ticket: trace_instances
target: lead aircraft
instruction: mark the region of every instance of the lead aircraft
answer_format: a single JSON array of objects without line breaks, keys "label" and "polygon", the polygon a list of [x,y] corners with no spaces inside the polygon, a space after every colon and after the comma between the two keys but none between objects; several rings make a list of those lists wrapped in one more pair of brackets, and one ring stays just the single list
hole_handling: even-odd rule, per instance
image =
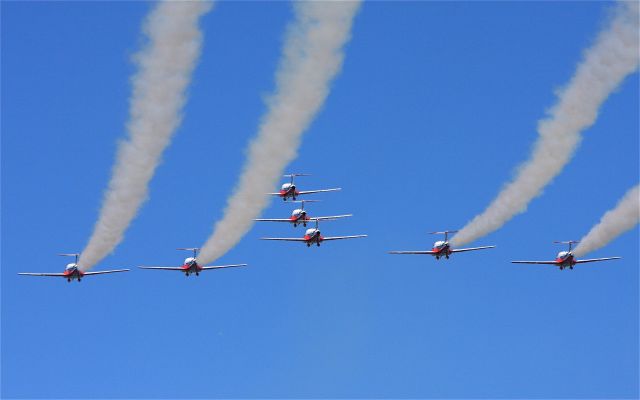
[{"label": "lead aircraft", "polygon": [[301,203],[301,208],[293,210],[291,216],[288,218],[275,219],[275,218],[268,219],[266,218],[258,219],[254,219],[254,221],[263,222],[283,222],[292,223],[294,228],[301,224],[306,227],[308,222],[312,220],[332,220],[347,217],[351,217],[352,214],[329,216],[316,217],[312,218],[308,216],[307,212],[304,208],[305,202],[317,202],[320,200],[297,200],[296,203]]},{"label": "lead aircraft", "polygon": [[561,271],[566,268],[573,269],[573,266],[577,264],[595,262],[611,260],[617,259],[621,259],[621,257],[610,257],[590,259],[577,260],[574,255],[571,251],[573,244],[579,243],[579,241],[554,241],[554,243],[563,244],[568,244],[569,246],[568,251],[562,251],[558,253],[555,260],[551,261],[512,261],[512,263],[521,264],[545,264],[558,266]]},{"label": "lead aircraft", "polygon": [[98,275],[102,274],[106,274],[131,271],[128,269],[106,270],[102,271],[91,271],[87,272],[83,271],[79,268],[78,263],[79,253],[74,253],[70,254],[57,254],[60,256],[70,256],[75,257],[75,262],[67,264],[63,273],[36,273],[26,272],[18,273],[19,275],[34,276],[61,277],[66,278],[69,283],[73,280],[80,282],[84,276]]},{"label": "lead aircraft", "polygon": [[269,195],[273,195],[281,197],[285,201],[289,198],[296,200],[297,196],[325,192],[329,192],[338,191],[342,188],[321,189],[317,190],[303,191],[298,191],[294,182],[294,177],[299,176],[310,176],[310,174],[293,173],[284,175],[284,177],[290,177],[291,179],[289,183],[284,183],[281,187],[280,191],[276,193],[268,193]]},{"label": "lead aircraft", "polygon": [[248,264],[234,264],[230,265],[210,266],[201,266],[197,261],[196,255],[199,248],[176,248],[179,250],[193,251],[193,256],[185,258],[183,265],[178,267],[162,266],[139,266],[138,268],[142,269],[159,270],[166,270],[179,271],[184,273],[187,277],[191,274],[198,276],[201,271],[208,270],[217,269],[246,266]]},{"label": "lead aircraft", "polygon": [[434,232],[430,232],[430,234],[444,234],[446,239],[437,241],[433,245],[432,250],[416,251],[390,251],[389,254],[417,254],[432,255],[438,260],[442,257],[449,259],[451,254],[455,253],[479,250],[493,248],[497,246],[486,246],[467,248],[453,249],[448,241],[448,234],[451,233],[457,232],[457,230],[448,230],[450,231]]},{"label": "lead aircraft", "polygon": [[306,230],[304,237],[300,238],[261,238],[261,240],[287,241],[300,242],[305,242],[308,248],[315,243],[319,247],[322,241],[327,241],[358,238],[368,237],[365,235],[356,235],[344,236],[326,237],[322,236],[320,231],[318,228],[318,218],[311,218],[311,220],[315,220],[316,226],[315,228],[311,228]]}]

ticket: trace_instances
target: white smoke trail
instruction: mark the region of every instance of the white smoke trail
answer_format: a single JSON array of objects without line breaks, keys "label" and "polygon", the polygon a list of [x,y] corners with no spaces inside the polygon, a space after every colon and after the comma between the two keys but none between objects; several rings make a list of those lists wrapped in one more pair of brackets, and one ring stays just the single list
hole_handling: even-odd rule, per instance
[{"label": "white smoke trail", "polygon": [[586,236],[581,239],[579,245],[575,248],[574,253],[577,257],[590,253],[606,245],[620,235],[637,225],[640,220],[640,184],[629,190],[625,195],[618,203],[615,208],[605,213],[598,224],[593,227]]},{"label": "white smoke trail", "polygon": [[558,174],[571,158],[581,139],[581,131],[592,125],[595,121],[601,104],[624,79],[638,68],[639,58],[639,29],[638,2],[618,2],[613,16],[606,29],[600,33],[594,45],[585,52],[583,60],[566,88],[561,91],[557,104],[551,109],[549,117],[539,122],[538,128],[539,136],[530,159],[520,166],[516,178],[505,187],[483,213],[471,220],[452,240],[453,245],[459,246],[470,242],[498,229],[515,215],[524,211],[531,200],[540,195],[544,187]]},{"label": "white smoke trail", "polygon": [[325,2],[315,1],[294,2],[296,20],[289,26],[279,67],[276,74],[277,86],[275,93],[268,102],[268,112],[262,119],[257,136],[251,142],[248,149],[248,158],[238,184],[228,201],[224,216],[214,227],[214,232],[202,247],[198,257],[201,262],[208,263],[220,257],[237,243],[253,224],[252,219],[258,217],[270,200],[264,193],[271,191],[277,185],[285,167],[297,154],[302,134],[309,125],[328,95],[331,81],[340,70],[344,57],[342,48],[349,39],[353,19],[360,5],[360,1]]},{"label": "white smoke trail", "polygon": [[181,122],[181,110],[185,102],[185,93],[201,50],[202,34],[198,27],[199,18],[212,8],[213,3],[200,1],[180,2],[167,1],[157,5],[146,19],[143,30],[149,42],[134,58],[139,70],[132,80],[133,94],[130,103],[130,119],[127,126],[129,138],[120,144],[112,176],[94,232],[80,257],[79,264],[81,269],[87,270],[100,261],[122,241],[126,229],[148,195],[148,185],[159,162],[161,154],[170,141],[172,135]]}]

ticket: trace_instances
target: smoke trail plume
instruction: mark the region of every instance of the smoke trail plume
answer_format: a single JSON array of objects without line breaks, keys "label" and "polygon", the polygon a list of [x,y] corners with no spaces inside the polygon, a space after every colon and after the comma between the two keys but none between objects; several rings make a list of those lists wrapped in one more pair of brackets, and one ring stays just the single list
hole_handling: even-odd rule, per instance
[{"label": "smoke trail plume", "polygon": [[132,80],[133,94],[130,103],[130,119],[127,126],[129,138],[120,144],[112,177],[105,195],[103,205],[92,235],[79,260],[80,269],[87,270],[100,261],[120,243],[128,226],[147,197],[149,182],[160,160],[161,155],[181,121],[181,110],[185,102],[185,93],[201,50],[202,34],[198,27],[198,19],[212,8],[213,3],[196,1],[186,2],[167,1],[157,5],[146,19],[143,30],[149,42],[134,57],[139,70]]},{"label": "smoke trail plume", "polygon": [[539,122],[538,127],[539,136],[530,159],[520,166],[516,178],[506,185],[486,210],[471,221],[452,239],[452,243],[458,246],[468,243],[498,229],[515,215],[524,211],[531,200],[540,195],[544,187],[558,174],[571,158],[581,139],[581,132],[595,122],[599,107],[625,77],[637,69],[639,61],[639,29],[638,2],[618,2],[613,16],[606,29],[600,33],[594,45],[585,52],[583,59],[569,83],[560,93],[557,103],[550,111],[549,117]]},{"label": "smoke trail plume", "polygon": [[637,185],[628,191],[622,199],[618,203],[615,208],[605,213],[598,224],[593,227],[586,236],[581,239],[579,245],[575,248],[574,253],[577,256],[583,256],[600,248],[606,245],[620,235],[637,225],[640,220],[640,185]]},{"label": "smoke trail plume", "polygon": [[342,48],[349,39],[352,21],[360,5],[360,1],[327,2],[305,1],[294,3],[296,20],[289,26],[279,67],[276,75],[277,89],[268,102],[268,112],[262,119],[257,136],[251,142],[248,149],[248,158],[238,184],[233,194],[228,200],[223,219],[215,225],[214,232],[202,247],[198,259],[204,263],[215,260],[231,249],[253,225],[252,219],[258,217],[270,200],[264,193],[270,192],[277,185],[285,167],[297,154],[302,134],[309,125],[329,93],[331,81],[340,70],[344,57]]}]

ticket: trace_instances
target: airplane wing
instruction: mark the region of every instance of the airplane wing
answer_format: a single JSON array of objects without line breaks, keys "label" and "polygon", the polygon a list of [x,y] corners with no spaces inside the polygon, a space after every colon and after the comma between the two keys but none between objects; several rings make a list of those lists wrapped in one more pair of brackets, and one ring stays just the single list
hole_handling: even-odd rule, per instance
[{"label": "airplane wing", "polygon": [[18,273],[18,275],[35,276],[50,276],[61,277],[66,276],[62,273]]},{"label": "airplane wing", "polygon": [[173,267],[153,266],[138,266],[138,268],[143,269],[163,270],[170,270],[183,271],[185,270],[181,267]]},{"label": "airplane wing", "polygon": [[86,272],[82,273],[86,276],[89,275],[94,275],[105,274],[123,272],[127,272],[131,270],[127,269],[118,269],[117,270],[113,270],[93,271]]},{"label": "airplane wing", "polygon": [[583,263],[595,262],[602,261],[618,259],[621,259],[621,257],[608,257],[606,258],[587,259],[580,260],[576,260],[576,264]]},{"label": "airplane wing", "polygon": [[293,220],[286,218],[282,218],[284,219],[254,219],[254,221],[263,222],[290,222],[290,223],[294,222]]},{"label": "airplane wing", "polygon": [[555,265],[559,264],[555,261],[511,261],[511,263],[522,264],[541,264]]},{"label": "airplane wing", "polygon": [[291,223],[295,222],[298,223],[302,223],[317,220],[321,221],[324,220],[332,220],[352,216],[352,214],[348,214],[344,215],[327,216],[317,217],[313,217],[306,220],[301,219],[297,221],[292,220],[287,218],[277,219],[279,218],[266,218],[254,219],[254,221],[261,222],[287,222]]},{"label": "airplane wing", "polygon": [[352,214],[347,214],[343,215],[328,216],[316,217],[312,217],[308,220],[312,221],[315,220],[321,221],[326,220],[332,220],[341,218],[350,217],[354,215]]},{"label": "airplane wing", "polygon": [[367,235],[353,235],[349,236],[345,236],[327,237],[323,237],[323,241],[339,240],[344,239],[360,238],[367,237]]},{"label": "airplane wing", "polygon": [[277,192],[279,193],[265,193],[268,195],[274,195],[281,196],[281,193]]},{"label": "airplane wing", "polygon": [[330,189],[315,190],[307,191],[300,191],[295,195],[303,195],[317,193],[325,192],[329,192],[338,191],[342,189],[340,188],[334,188]]},{"label": "airplane wing", "polygon": [[232,264],[234,265],[230,265],[212,266],[206,266],[202,267],[203,270],[218,269],[225,268],[238,267],[247,266],[247,264]]},{"label": "airplane wing", "polygon": [[286,241],[294,241],[303,242],[306,240],[303,238],[259,238],[262,240],[267,240]]},{"label": "airplane wing", "polygon": [[462,252],[479,250],[484,249],[494,248],[497,246],[483,246],[479,247],[467,248],[457,249],[453,249],[452,248],[451,253],[455,253]]},{"label": "airplane wing", "polygon": [[387,253],[392,254],[418,254],[429,255],[436,254],[436,252],[432,251],[390,251]]}]

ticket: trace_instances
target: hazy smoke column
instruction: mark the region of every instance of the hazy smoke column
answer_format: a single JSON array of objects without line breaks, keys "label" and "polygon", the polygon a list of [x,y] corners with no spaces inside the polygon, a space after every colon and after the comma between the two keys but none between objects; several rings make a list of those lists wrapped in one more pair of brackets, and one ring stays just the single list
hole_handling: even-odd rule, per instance
[{"label": "hazy smoke column", "polygon": [[620,235],[637,225],[640,219],[640,186],[635,186],[626,193],[624,197],[620,200],[615,208],[605,213],[598,224],[593,227],[586,236],[581,239],[579,244],[574,251],[575,256],[583,256],[606,245]]},{"label": "hazy smoke column", "polygon": [[228,201],[223,218],[214,226],[214,232],[202,247],[198,258],[203,264],[215,260],[232,248],[253,225],[252,219],[258,217],[271,200],[264,193],[272,192],[277,185],[287,164],[296,157],[302,134],[307,128],[322,105],[329,92],[331,82],[341,68],[344,56],[342,48],[349,39],[352,21],[360,5],[360,1],[325,2],[306,1],[294,3],[296,19],[288,28],[281,60],[276,76],[276,90],[267,102],[268,111],[261,121],[257,135],[249,145],[247,160],[237,186]]},{"label": "hazy smoke column", "polygon": [[538,122],[539,137],[535,145],[530,159],[520,166],[516,178],[506,185],[486,210],[471,221],[451,240],[453,244],[459,246],[473,241],[498,229],[516,214],[524,212],[529,202],[540,194],[545,186],[558,174],[571,158],[581,139],[580,132],[595,123],[599,107],[624,78],[638,68],[639,56],[639,45],[638,2],[619,2],[616,7],[611,20],[596,40],[595,44],[584,53],[584,58],[568,85],[560,92],[557,104],[550,110],[549,117]]},{"label": "hazy smoke column", "polygon": [[185,102],[185,93],[201,50],[202,34],[198,27],[198,18],[211,9],[213,3],[196,1],[186,2],[169,2],[159,3],[146,19],[143,30],[148,42],[134,57],[139,72],[132,79],[133,93],[130,102],[130,119],[127,126],[129,137],[120,144],[111,180],[107,189],[101,211],[93,233],[79,260],[80,269],[87,270],[104,258],[122,241],[125,231],[148,195],[148,184],[160,160],[161,155],[181,121],[181,110]]}]

